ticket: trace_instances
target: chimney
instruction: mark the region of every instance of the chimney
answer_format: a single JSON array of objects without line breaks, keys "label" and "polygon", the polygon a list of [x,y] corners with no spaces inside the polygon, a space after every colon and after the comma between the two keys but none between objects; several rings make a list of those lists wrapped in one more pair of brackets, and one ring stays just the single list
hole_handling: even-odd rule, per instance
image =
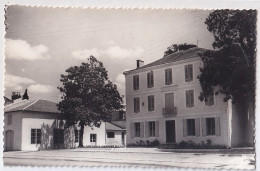
[{"label": "chimney", "polygon": [[144,65],[144,61],[140,60],[137,60],[137,68],[142,67]]}]

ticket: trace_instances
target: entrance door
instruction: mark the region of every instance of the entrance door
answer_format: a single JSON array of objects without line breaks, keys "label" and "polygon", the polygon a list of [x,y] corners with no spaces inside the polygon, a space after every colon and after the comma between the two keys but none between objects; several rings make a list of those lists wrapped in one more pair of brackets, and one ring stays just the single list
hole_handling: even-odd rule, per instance
[{"label": "entrance door", "polygon": [[166,121],[166,143],[174,143],[176,142],[175,131],[175,121],[173,120],[170,120]]},{"label": "entrance door", "polygon": [[6,143],[5,150],[8,151],[12,151],[13,149],[13,140],[14,136],[13,138],[14,134],[12,130],[8,130],[7,132],[6,130]]},{"label": "entrance door", "polygon": [[90,134],[90,145],[95,146],[96,146],[97,139],[95,138],[97,138],[96,134]]},{"label": "entrance door", "polygon": [[125,145],[125,133],[123,131],[121,134],[121,141],[122,145]]}]

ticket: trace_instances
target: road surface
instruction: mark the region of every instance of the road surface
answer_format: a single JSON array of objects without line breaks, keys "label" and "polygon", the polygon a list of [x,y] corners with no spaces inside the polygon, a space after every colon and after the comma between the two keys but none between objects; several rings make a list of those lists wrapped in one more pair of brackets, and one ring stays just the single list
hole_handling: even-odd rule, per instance
[{"label": "road surface", "polygon": [[221,154],[199,153],[185,153],[163,152],[157,151],[157,149],[149,148],[115,149],[89,149],[83,148],[81,149],[55,150],[47,151],[24,151],[4,152],[3,162],[5,166],[142,166],[147,167],[153,166],[164,167],[162,166],[171,167],[181,167],[204,168],[235,169],[254,169],[255,159],[255,154]]}]

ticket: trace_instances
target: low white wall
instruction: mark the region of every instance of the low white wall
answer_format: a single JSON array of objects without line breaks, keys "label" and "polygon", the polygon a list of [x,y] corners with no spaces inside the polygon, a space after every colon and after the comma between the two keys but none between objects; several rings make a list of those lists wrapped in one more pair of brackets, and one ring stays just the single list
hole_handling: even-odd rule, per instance
[{"label": "low white wall", "polygon": [[122,132],[125,132],[123,131],[106,131],[109,132],[114,132],[114,136],[115,134],[114,138],[108,138],[106,134],[106,145],[123,145],[122,140]]}]

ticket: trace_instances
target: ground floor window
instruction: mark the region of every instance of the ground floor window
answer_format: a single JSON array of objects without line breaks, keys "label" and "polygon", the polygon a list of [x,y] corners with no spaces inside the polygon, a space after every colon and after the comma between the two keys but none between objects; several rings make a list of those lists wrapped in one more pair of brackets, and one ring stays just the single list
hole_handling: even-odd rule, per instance
[{"label": "ground floor window", "polygon": [[190,136],[195,136],[195,119],[189,119],[185,120],[187,121],[187,135]]},{"label": "ground floor window", "polygon": [[90,134],[90,142],[96,142],[96,134]]},{"label": "ground floor window", "polygon": [[79,142],[79,140],[80,130],[75,130],[74,132],[75,138],[75,142]]},{"label": "ground floor window", "polygon": [[141,135],[140,134],[141,130],[140,132],[141,126],[139,121],[138,123],[133,124],[135,125],[135,137],[140,137]]},{"label": "ground floor window", "polygon": [[64,129],[60,129],[56,128],[54,130],[54,144],[59,145],[60,144],[64,144]]},{"label": "ground floor window", "polygon": [[153,121],[154,122],[149,122],[149,137],[155,137],[155,122]]},{"label": "ground floor window", "polygon": [[31,129],[31,144],[41,144],[41,129]]},{"label": "ground floor window", "polygon": [[113,132],[107,132],[107,138],[114,138],[115,137],[115,133]]},{"label": "ground floor window", "polygon": [[215,118],[206,118],[206,135],[215,135]]}]

